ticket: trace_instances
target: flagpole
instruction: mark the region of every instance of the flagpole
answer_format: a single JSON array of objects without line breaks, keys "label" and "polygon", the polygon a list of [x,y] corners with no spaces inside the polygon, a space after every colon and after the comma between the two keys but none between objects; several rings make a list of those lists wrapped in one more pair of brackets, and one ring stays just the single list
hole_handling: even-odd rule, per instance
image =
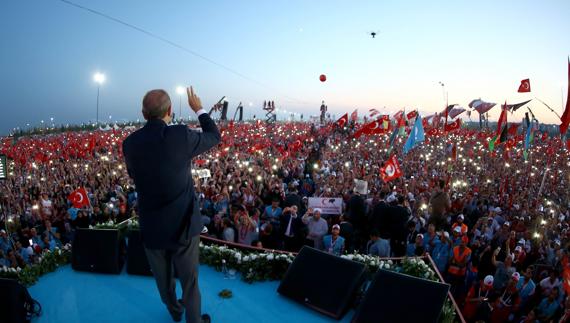
[{"label": "flagpole", "polygon": [[549,170],[548,165],[545,170],[543,178],[541,182],[541,187],[540,185],[539,191],[537,196],[537,200],[540,199],[541,194],[543,189],[546,177],[547,174]]},{"label": "flagpole", "polygon": [[[549,106],[546,103],[539,99],[535,97],[535,99],[536,99],[544,105],[552,112],[560,119],[561,119],[561,116]],[[564,107],[564,105],[561,106]]]}]

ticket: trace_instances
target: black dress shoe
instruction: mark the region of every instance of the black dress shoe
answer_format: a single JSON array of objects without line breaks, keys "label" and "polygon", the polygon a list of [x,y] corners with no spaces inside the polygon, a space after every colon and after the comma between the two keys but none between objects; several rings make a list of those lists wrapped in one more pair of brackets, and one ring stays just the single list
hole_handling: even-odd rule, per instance
[{"label": "black dress shoe", "polygon": [[201,318],[202,323],[211,323],[211,316],[210,318],[209,314],[203,314],[202,313]]},{"label": "black dress shoe", "polygon": [[[170,312],[171,315],[173,320],[176,322],[180,322],[182,318],[182,316],[184,312],[183,311],[181,312]],[[182,307],[183,309],[184,307],[184,306],[182,302],[182,299],[179,299],[178,301]]]},{"label": "black dress shoe", "polygon": [[183,312],[170,312],[172,318],[175,322],[179,322],[181,321]]}]

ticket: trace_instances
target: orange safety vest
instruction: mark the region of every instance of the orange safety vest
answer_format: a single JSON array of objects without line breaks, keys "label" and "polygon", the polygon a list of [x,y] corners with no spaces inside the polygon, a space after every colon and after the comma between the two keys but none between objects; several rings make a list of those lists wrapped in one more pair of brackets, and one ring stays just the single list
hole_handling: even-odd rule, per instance
[{"label": "orange safety vest", "polygon": [[[462,234],[466,234],[468,231],[468,226],[466,224],[462,223],[461,226],[461,232]],[[457,223],[454,223],[452,227],[452,232],[455,228],[455,227],[459,226],[459,223],[455,222]]]},{"label": "orange safety vest", "polygon": [[462,254],[460,254],[460,246],[457,246],[453,248],[453,256],[448,271],[450,274],[460,276],[464,276],[466,272],[466,264],[464,265],[459,265],[459,263],[463,262],[471,253],[471,251],[467,246]]}]

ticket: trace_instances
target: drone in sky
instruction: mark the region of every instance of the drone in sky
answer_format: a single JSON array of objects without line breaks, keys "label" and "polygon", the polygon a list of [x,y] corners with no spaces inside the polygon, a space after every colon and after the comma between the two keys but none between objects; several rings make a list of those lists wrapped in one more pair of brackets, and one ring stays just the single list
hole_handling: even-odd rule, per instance
[{"label": "drone in sky", "polygon": [[373,37],[371,38],[375,38],[376,36],[377,35],[381,32],[379,31],[371,31],[367,33],[371,36]]}]

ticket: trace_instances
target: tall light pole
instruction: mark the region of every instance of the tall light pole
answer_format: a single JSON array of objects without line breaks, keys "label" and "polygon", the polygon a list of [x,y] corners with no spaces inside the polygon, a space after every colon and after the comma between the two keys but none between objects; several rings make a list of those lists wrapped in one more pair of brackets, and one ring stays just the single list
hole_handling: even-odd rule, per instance
[{"label": "tall light pole", "polygon": [[179,120],[182,120],[181,107],[181,99],[185,89],[183,86],[178,86],[176,89],[176,91],[179,96]]},{"label": "tall light pole", "polygon": [[105,79],[105,75],[99,72],[98,72],[94,74],[94,80],[97,84],[97,103],[96,108],[97,106],[96,115],[96,124],[99,125],[99,101],[100,89],[100,85],[104,83]]}]

